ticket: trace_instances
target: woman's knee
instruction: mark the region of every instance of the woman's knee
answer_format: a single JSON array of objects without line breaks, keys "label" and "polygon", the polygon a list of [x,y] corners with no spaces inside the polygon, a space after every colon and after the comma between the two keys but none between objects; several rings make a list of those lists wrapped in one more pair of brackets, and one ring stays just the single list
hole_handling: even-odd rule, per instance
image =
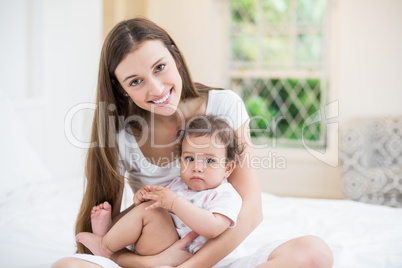
[{"label": "woman's knee", "polygon": [[268,259],[268,263],[282,263],[282,266],[293,267],[327,268],[332,267],[333,263],[333,256],[331,251],[327,244],[321,239],[315,236],[311,236],[310,235],[293,239],[283,244],[274,250],[270,255]]},{"label": "woman's knee", "polygon": [[323,268],[332,267],[334,261],[332,252],[326,243],[320,238],[315,236],[309,235],[310,236],[305,236],[295,239],[295,246],[298,252],[297,257],[299,261],[301,267]]}]

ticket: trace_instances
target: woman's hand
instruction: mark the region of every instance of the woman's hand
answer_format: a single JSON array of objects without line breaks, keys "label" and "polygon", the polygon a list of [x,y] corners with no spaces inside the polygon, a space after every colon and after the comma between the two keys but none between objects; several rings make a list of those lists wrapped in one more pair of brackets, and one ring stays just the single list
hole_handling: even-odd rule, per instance
[{"label": "woman's hand", "polygon": [[177,241],[171,246],[164,251],[159,254],[158,254],[164,264],[169,266],[176,267],[185,262],[193,256],[194,255],[190,253],[186,250],[186,246],[200,235],[194,232],[191,232],[188,234],[183,238]]},{"label": "woman's hand", "polygon": [[156,185],[151,185],[153,186],[146,186],[148,191],[143,196],[143,198],[147,200],[152,200],[156,202],[144,209],[148,210],[160,207],[167,209],[172,211],[172,209],[175,199],[179,197],[179,196],[167,187],[164,187]]}]

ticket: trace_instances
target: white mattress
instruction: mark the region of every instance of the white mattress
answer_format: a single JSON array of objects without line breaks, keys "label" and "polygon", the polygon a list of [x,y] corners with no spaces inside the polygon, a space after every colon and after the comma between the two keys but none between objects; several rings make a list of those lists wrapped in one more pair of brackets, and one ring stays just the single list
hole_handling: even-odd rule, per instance
[{"label": "white mattress", "polygon": [[[245,242],[249,250],[253,251],[261,244],[271,240],[290,239],[298,236],[311,234],[319,236],[329,244],[335,254],[335,267],[341,268],[376,267],[402,267],[402,209],[371,205],[349,201],[288,198],[282,198],[264,193],[263,198],[264,220],[254,233],[249,236]],[[80,203],[83,190],[83,182],[78,179],[72,179],[68,181],[58,181],[48,179],[35,183],[29,183],[0,198],[0,267],[49,267],[53,262],[62,257],[69,256],[75,251],[74,230],[74,224]]]}]

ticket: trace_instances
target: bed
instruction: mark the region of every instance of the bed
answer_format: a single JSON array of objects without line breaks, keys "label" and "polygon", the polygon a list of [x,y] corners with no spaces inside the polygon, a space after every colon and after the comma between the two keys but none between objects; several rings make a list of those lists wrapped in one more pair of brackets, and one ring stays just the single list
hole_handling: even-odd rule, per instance
[{"label": "bed", "polygon": [[[0,236],[0,267],[12,268],[17,267],[47,267],[60,258],[71,255],[75,251],[74,224],[83,192],[83,177],[71,177],[70,179],[60,180],[50,174],[22,134],[21,128],[13,119],[13,114],[8,109],[12,107],[2,104],[0,114],[9,116],[0,116],[1,126],[8,126],[9,131],[2,131],[1,143],[2,151],[1,165]],[[290,239],[301,235],[316,235],[324,239],[330,246],[335,256],[335,268],[402,267],[402,208],[393,208],[385,206],[373,205],[346,200],[332,200],[280,197],[266,193],[262,193],[264,220],[256,230],[245,240],[246,248],[251,252],[264,242],[270,240]],[[126,206],[131,200],[127,193],[125,200]]]},{"label": "bed", "polygon": [[[329,244],[335,256],[335,267],[341,268],[376,267],[402,267],[402,209],[388,207],[343,200],[327,200],[277,197],[263,192],[262,197],[263,203],[264,219],[260,226],[249,237],[245,242],[247,249],[251,251],[267,239],[288,239],[298,236],[311,234],[319,236]],[[45,180],[25,185],[2,198],[0,208],[1,221],[0,250],[0,267],[48,267],[58,259],[72,254],[75,250],[74,231],[74,221],[79,207],[83,186],[82,179],[72,178],[66,181]]]}]

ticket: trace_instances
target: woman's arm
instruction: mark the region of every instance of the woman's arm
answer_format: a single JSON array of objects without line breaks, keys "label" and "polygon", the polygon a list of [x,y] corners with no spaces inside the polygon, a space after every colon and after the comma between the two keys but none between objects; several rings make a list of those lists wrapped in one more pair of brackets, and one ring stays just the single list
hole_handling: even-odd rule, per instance
[{"label": "woman's arm", "polygon": [[192,230],[200,235],[210,239],[210,238],[214,238],[227,229],[231,225],[231,220],[227,217],[221,214],[213,213],[205,209],[200,208],[178,195],[168,188],[156,185],[152,186],[148,186],[150,192],[146,192],[143,197],[148,200],[152,200],[156,201],[155,203],[145,209],[151,209],[161,207],[170,210],[175,213],[177,217]]},{"label": "woman's arm", "polygon": [[221,260],[236,248],[254,229],[261,222],[262,218],[261,191],[260,193],[258,174],[256,168],[252,166],[252,158],[254,157],[249,132],[248,122],[246,122],[236,131],[240,142],[246,145],[239,164],[229,178],[229,181],[239,193],[243,201],[242,207],[237,222],[236,227],[228,229],[219,236],[213,239],[209,240],[205,246],[186,262],[178,267],[211,267]]}]

